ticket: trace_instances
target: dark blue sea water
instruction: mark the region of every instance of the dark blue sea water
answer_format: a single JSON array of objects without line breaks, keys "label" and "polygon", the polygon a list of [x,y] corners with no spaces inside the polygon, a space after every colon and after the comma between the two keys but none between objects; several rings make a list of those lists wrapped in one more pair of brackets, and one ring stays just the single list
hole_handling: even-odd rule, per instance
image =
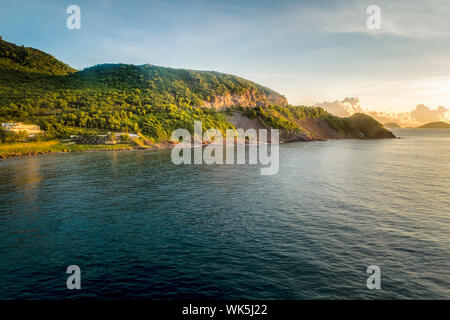
[{"label": "dark blue sea water", "polygon": [[[450,130],[404,130],[395,131],[402,139],[369,141],[349,140],[285,144],[280,146],[280,170],[276,176],[261,176],[257,165],[173,165],[169,153],[138,151],[58,154],[0,160],[0,299],[67,299],[90,297],[102,299],[135,298],[173,299],[181,298],[234,299],[373,299],[450,298]],[[77,264],[81,268],[82,290],[66,289],[66,267]],[[366,269],[370,264],[381,267],[381,290],[368,290]]]}]

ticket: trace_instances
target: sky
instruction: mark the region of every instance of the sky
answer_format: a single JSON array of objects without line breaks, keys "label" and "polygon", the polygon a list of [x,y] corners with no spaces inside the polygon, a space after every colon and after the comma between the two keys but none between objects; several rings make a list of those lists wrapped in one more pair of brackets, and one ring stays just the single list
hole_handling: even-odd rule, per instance
[{"label": "sky", "polygon": [[[101,63],[153,64],[163,66],[201,70],[212,70],[238,75],[274,89],[287,97],[290,104],[319,105],[342,113],[362,110],[378,114],[409,117],[412,122],[425,119],[441,120],[450,119],[450,7],[449,0],[369,0],[322,1],[280,0],[275,1],[257,0],[193,0],[189,1],[151,0],[77,0],[2,0],[0,4],[0,35],[6,40],[17,44],[40,49],[78,69]],[[69,30],[65,24],[69,14],[65,12],[69,5],[78,5],[81,10],[81,29]],[[379,30],[370,30],[365,23],[370,15],[366,12],[368,5],[377,5],[380,9],[381,24]]]}]

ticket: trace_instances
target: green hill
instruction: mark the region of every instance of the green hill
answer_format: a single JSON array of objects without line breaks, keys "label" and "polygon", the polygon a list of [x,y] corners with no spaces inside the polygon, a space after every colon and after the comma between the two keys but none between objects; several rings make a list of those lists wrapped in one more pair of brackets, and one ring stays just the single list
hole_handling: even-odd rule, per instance
[{"label": "green hill", "polygon": [[217,96],[238,95],[244,96],[250,93],[254,98],[254,102],[259,105],[279,104],[287,105],[286,99],[275,91],[239,77],[222,73],[210,71],[197,71],[145,65],[138,66],[121,64],[104,64],[88,68],[69,77],[77,86],[87,88],[94,88],[102,90],[140,90],[141,95],[145,98],[157,100],[158,96],[166,102],[181,104],[188,106],[201,106],[206,102],[212,103]]},{"label": "green hill", "polygon": [[194,120],[202,120],[204,129],[215,128],[223,130],[234,127],[233,114],[239,114],[248,118],[258,119],[262,126],[282,129],[287,140],[302,140],[355,137],[360,138],[385,137],[380,132],[379,124],[365,119],[344,119],[332,116],[321,108],[288,105],[287,100],[277,92],[248,80],[232,75],[211,71],[198,71],[160,67],[152,65],[103,64],[77,71],[44,52],[35,49],[20,47],[5,41],[0,41],[0,122],[17,121],[38,124],[51,137],[63,138],[73,134],[115,131],[140,133],[155,143],[169,140],[172,131],[178,128],[192,129]]},{"label": "green hill", "polygon": [[356,113],[347,119],[351,122],[350,123],[358,132],[358,134],[363,134],[362,138],[394,138],[395,136],[390,132],[385,129],[384,126],[373,118],[365,114],[361,113]]},{"label": "green hill", "polygon": [[428,123],[417,128],[422,128],[427,129],[425,128],[432,129],[450,129],[450,124],[445,122],[439,121],[441,122],[434,122]]},{"label": "green hill", "polygon": [[76,70],[59,61],[52,56],[46,53],[36,49],[20,46],[10,43],[0,39],[0,69],[15,70],[31,73],[36,73],[54,75],[66,75],[75,72]]},{"label": "green hill", "polygon": [[402,127],[397,124],[398,123],[393,122],[389,122],[391,123],[387,123],[383,124],[385,128],[396,129],[400,128]]}]

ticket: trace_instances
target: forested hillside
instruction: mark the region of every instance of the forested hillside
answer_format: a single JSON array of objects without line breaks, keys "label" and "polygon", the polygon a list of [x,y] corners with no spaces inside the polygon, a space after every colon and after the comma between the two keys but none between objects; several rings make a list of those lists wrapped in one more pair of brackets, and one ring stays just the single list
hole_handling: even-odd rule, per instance
[{"label": "forested hillside", "polygon": [[[77,71],[48,54],[36,49],[22,47],[0,40],[0,122],[16,121],[39,124],[48,137],[66,137],[72,134],[114,131],[141,133],[155,142],[168,140],[173,130],[179,128],[192,129],[194,120],[202,120],[204,128],[217,128],[222,130],[235,127],[229,120],[230,113],[237,112],[260,119],[265,126],[300,132],[307,132],[297,120],[308,118],[322,118],[332,126],[331,120],[340,124],[339,130],[349,130],[351,123],[343,124],[320,108],[288,106],[286,99],[275,91],[239,77],[212,71],[196,71],[147,65],[103,64]],[[341,136],[353,134],[353,128]],[[309,134],[314,139],[314,133]]]},{"label": "forested hillside", "polygon": [[56,75],[66,75],[75,72],[76,70],[57,60],[52,56],[39,50],[16,45],[0,39],[0,69],[16,70],[33,73]]}]

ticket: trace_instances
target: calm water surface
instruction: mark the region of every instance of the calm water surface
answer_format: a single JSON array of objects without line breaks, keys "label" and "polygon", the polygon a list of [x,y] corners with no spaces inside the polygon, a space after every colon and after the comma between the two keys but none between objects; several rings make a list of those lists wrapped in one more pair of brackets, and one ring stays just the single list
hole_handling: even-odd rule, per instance
[{"label": "calm water surface", "polygon": [[[168,152],[113,152],[58,154],[5,160],[0,162],[0,299],[70,299],[84,297],[107,299],[133,298],[290,299],[450,298],[450,130],[409,130],[403,129],[394,131],[401,139],[369,141],[347,140],[280,145],[280,172],[273,176],[260,176],[258,166],[218,165],[174,166]],[[66,290],[66,267],[73,264],[79,265],[82,271],[82,290]],[[374,264],[381,268],[381,291],[371,291],[366,288],[366,267]]]}]

